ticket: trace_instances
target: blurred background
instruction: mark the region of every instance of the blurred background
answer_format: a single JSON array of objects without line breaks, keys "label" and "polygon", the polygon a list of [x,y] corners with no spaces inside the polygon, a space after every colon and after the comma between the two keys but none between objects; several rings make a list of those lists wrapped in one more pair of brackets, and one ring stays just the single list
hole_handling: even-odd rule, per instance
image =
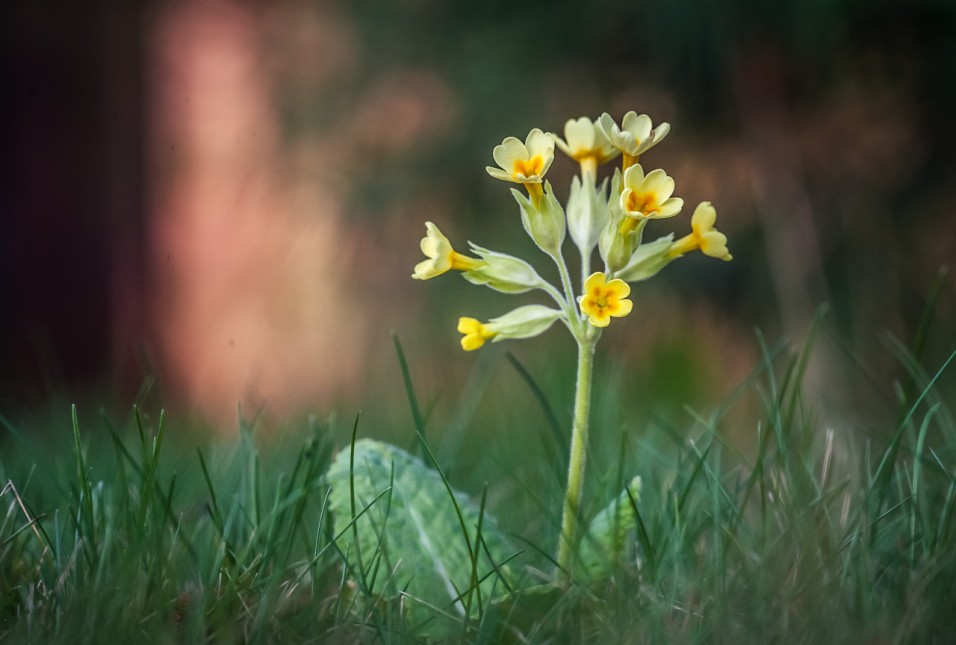
[{"label": "blurred background", "polygon": [[[470,287],[455,274],[425,283],[410,280],[426,219],[433,221],[461,248],[466,241],[529,258],[547,278],[555,272],[524,236],[509,188],[485,174],[493,146],[511,134],[523,139],[531,127],[562,133],[566,119],[635,110],[672,125],[670,137],[641,160],[672,175],[688,207],[682,216],[648,227],[647,238],[687,230],[695,203],[712,200],[735,258],[729,263],[691,255],[634,289],[635,313],[610,327],[600,348],[599,369],[656,414],[679,417],[684,404],[704,409],[725,399],[761,362],[759,336],[799,348],[824,309],[806,387],[813,404],[832,422],[864,426],[874,401],[886,407],[904,370],[894,338],[932,372],[955,347],[956,287],[944,268],[956,262],[956,4],[946,0],[895,2],[849,0],[693,2],[689,0],[468,2],[430,0],[328,1],[129,0],[78,4],[8,0],[1,11],[2,165],[0,215],[0,414],[11,417],[58,399],[122,408],[144,394],[226,435],[236,429],[237,406],[266,423],[307,412],[366,410],[375,419],[410,424],[391,334],[400,338],[423,398],[449,402],[451,423],[468,424],[459,396],[511,387],[516,378],[502,357],[509,350],[569,406],[573,342],[557,328],[533,341],[495,345],[473,355],[460,351],[455,324],[461,314],[487,319],[533,300]],[[575,167],[559,157],[548,175],[562,199]]]}]

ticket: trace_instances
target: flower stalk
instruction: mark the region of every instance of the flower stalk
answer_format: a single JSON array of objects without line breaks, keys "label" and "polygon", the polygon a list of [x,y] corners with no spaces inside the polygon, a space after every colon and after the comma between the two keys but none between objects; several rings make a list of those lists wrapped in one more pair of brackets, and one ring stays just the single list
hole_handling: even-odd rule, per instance
[{"label": "flower stalk", "polygon": [[587,458],[592,376],[595,348],[597,338],[592,339],[578,340],[578,350],[573,418],[567,484],[562,513],[561,534],[557,556],[559,583],[568,584],[572,579],[574,558],[582,533],[580,526],[580,503],[584,482],[584,476]]}]

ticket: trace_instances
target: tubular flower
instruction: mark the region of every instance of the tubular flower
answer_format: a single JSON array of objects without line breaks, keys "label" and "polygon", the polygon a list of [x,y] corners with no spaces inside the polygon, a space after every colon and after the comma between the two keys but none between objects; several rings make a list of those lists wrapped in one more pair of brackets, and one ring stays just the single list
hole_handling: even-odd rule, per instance
[{"label": "tubular flower", "polygon": [[484,324],[474,318],[466,317],[460,317],[457,328],[458,332],[463,334],[461,341],[462,348],[466,351],[473,351],[482,347],[486,340],[493,338],[498,334],[492,330],[488,324]]},{"label": "tubular flower", "polygon": [[560,138],[556,135],[552,135],[556,144],[562,151],[581,165],[582,173],[589,172],[592,176],[596,174],[596,167],[616,157],[620,152],[610,141],[598,124],[587,117],[581,117],[577,119],[569,119],[566,123],[564,129],[565,139]]},{"label": "tubular flower", "polygon": [[621,279],[614,279],[608,282],[605,273],[597,272],[590,275],[585,282],[579,304],[583,313],[588,316],[591,324],[596,327],[607,327],[611,317],[626,317],[631,311],[634,303],[626,297],[630,294],[630,286]]},{"label": "tubular flower", "polygon": [[562,312],[542,305],[526,305],[491,320],[487,323],[482,323],[473,318],[463,317],[459,319],[458,331],[464,335],[460,342],[464,350],[470,351],[480,348],[486,340],[491,339],[495,342],[507,339],[521,339],[534,337],[549,329],[557,319],[564,317]]},{"label": "tubular flower", "polygon": [[623,168],[625,169],[636,163],[639,156],[662,140],[668,134],[670,127],[668,123],[660,123],[657,128],[652,128],[652,121],[646,114],[638,115],[633,110],[624,115],[620,128],[608,113],[604,113],[598,121],[598,125],[613,146],[620,150],[624,157]]},{"label": "tubular flower", "polygon": [[629,216],[621,226],[621,233],[624,234],[637,227],[638,221],[671,217],[679,213],[683,205],[683,199],[671,197],[675,186],[674,180],[662,170],[657,169],[645,176],[641,166],[637,164],[628,168],[623,174],[623,187],[620,197],[620,206],[625,215]]},{"label": "tubular flower", "polygon": [[701,202],[695,210],[691,220],[692,233],[673,243],[668,252],[668,257],[678,257],[699,248],[705,255],[727,261],[731,260],[732,256],[727,247],[727,237],[714,228],[716,217],[716,211],[710,202]]},{"label": "tubular flower", "polygon": [[481,260],[463,255],[454,251],[448,240],[432,222],[426,222],[426,235],[421,241],[421,250],[428,259],[421,262],[416,265],[412,278],[422,280],[436,277],[450,270],[470,271],[484,266],[485,262]]}]

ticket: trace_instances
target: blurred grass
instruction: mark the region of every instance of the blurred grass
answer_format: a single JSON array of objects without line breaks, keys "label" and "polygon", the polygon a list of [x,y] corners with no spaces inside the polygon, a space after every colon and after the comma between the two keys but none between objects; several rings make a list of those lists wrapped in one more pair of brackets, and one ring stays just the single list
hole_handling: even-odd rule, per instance
[{"label": "blurred grass", "polygon": [[[783,344],[763,345],[761,364],[723,403],[707,413],[688,410],[689,423],[633,413],[654,390],[637,397],[618,368],[603,371],[596,384],[595,425],[584,514],[590,518],[637,473],[643,478],[636,531],[627,539],[631,558],[603,580],[562,590],[547,585],[563,487],[563,459],[553,425],[564,427],[572,358],[553,355],[549,371],[508,356],[481,361],[452,413],[458,428],[438,417],[432,395],[415,388],[413,352],[405,356],[418,422],[449,484],[476,494],[488,485],[482,505],[525,549],[510,565],[524,572],[516,594],[481,608],[461,630],[462,639],[478,642],[580,642],[596,638],[618,642],[726,642],[815,641],[946,642],[955,636],[950,616],[956,604],[956,430],[949,397],[939,387],[956,355],[926,369],[897,343],[908,380],[870,438],[819,419],[803,388],[811,341],[797,354]],[[0,470],[0,639],[16,642],[234,641],[405,642],[428,637],[403,620],[403,600],[374,593],[350,579],[332,533],[325,473],[335,449],[349,446],[352,424],[306,420],[280,435],[260,435],[246,422],[235,442],[198,440],[163,418],[136,408],[117,429],[106,413],[92,420],[80,409],[72,418],[73,435],[56,430],[56,443],[44,443],[41,428],[6,426]],[[389,409],[391,428],[359,422],[358,435],[384,435],[412,450],[417,445],[408,407]]]}]

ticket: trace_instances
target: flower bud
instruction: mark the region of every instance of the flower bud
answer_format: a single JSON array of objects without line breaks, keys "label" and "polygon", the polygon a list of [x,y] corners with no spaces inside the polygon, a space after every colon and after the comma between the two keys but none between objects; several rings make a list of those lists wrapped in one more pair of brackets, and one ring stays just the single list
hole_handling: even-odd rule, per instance
[{"label": "flower bud", "polygon": [[608,220],[607,197],[607,181],[603,182],[599,191],[591,179],[583,182],[577,175],[572,180],[567,206],[567,227],[571,238],[584,256],[589,256],[597,244],[601,234]]}]

